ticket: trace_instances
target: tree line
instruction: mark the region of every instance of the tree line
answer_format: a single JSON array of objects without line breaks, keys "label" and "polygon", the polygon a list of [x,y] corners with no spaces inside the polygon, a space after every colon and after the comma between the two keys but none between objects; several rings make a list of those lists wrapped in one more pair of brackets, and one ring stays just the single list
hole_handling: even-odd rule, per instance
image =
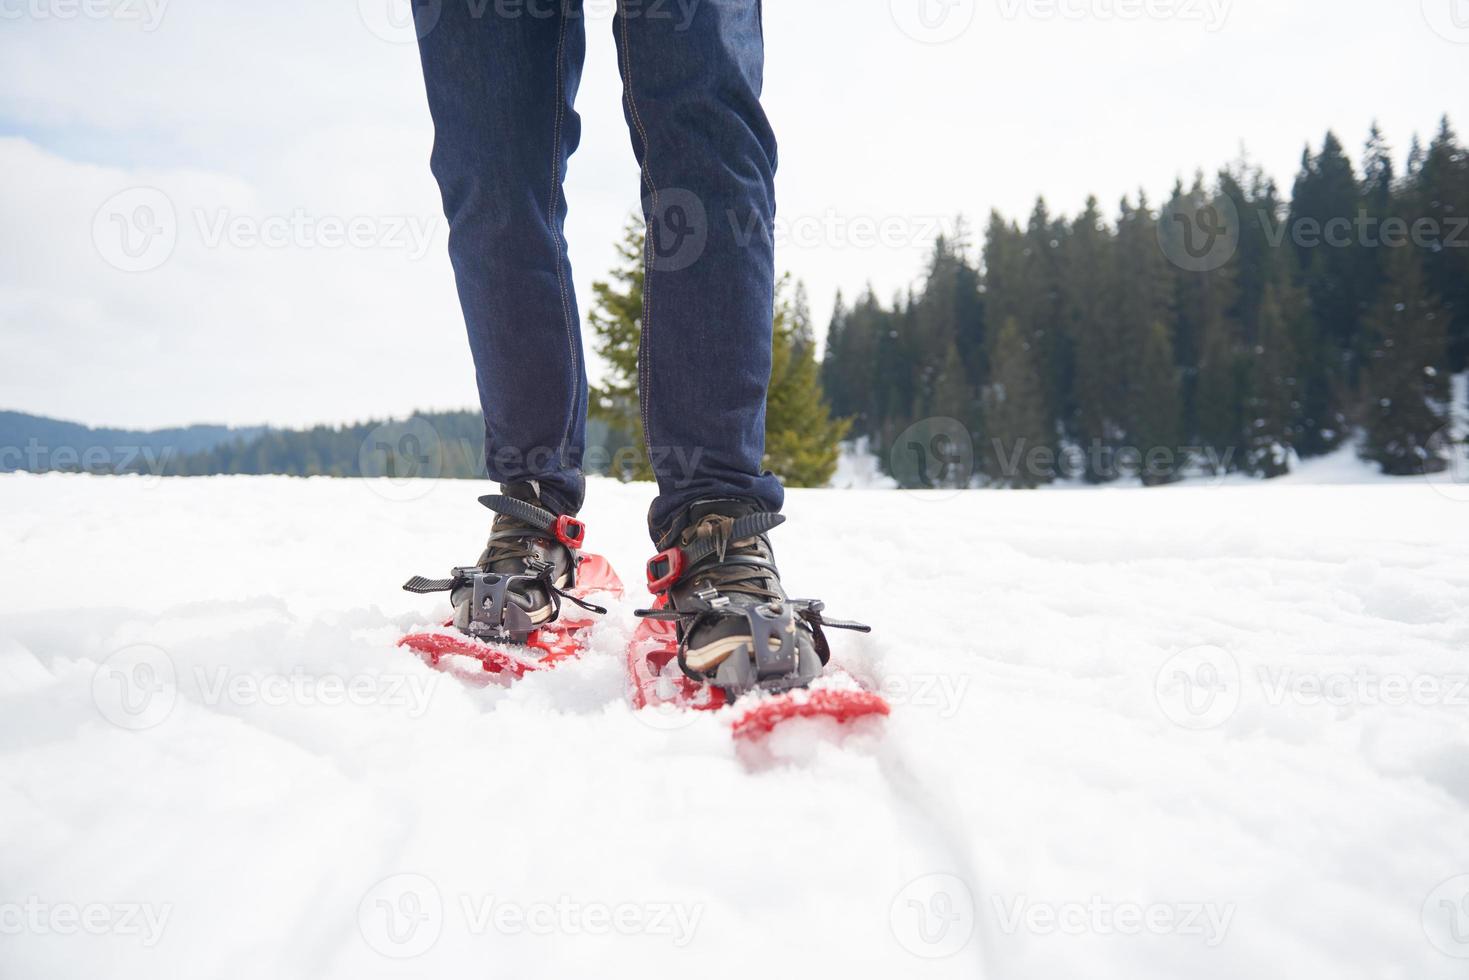
[{"label": "tree line", "polygon": [[1124,198],[1109,221],[1093,197],[1076,217],[1055,216],[1040,199],[1024,225],[992,213],[976,257],[963,224],[937,241],[919,286],[885,304],[869,288],[850,305],[838,296],[820,375],[832,407],[892,465],[913,446],[943,455],[931,436],[940,431],[947,445],[968,439],[975,457],[951,469],[953,481],[1029,488],[1069,474],[1100,483],[1134,472],[1147,484],[1168,483],[1191,469],[1279,476],[1297,460],[1328,453],[1355,436],[1360,454],[1389,474],[1416,474],[1443,469],[1452,374],[1469,368],[1469,158],[1446,118],[1427,148],[1415,138],[1403,173],[1396,173],[1389,145],[1374,125],[1356,167],[1334,133],[1305,152],[1288,200],[1261,169],[1243,160],[1176,188],[1157,211],[1143,194]]}]

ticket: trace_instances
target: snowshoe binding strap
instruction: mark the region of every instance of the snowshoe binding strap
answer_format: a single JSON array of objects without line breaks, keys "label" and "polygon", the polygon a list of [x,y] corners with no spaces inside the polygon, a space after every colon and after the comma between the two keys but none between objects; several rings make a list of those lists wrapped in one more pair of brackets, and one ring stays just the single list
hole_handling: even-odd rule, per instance
[{"label": "snowshoe binding strap", "polygon": [[557,515],[536,505],[505,495],[487,495],[479,498],[479,502],[490,510],[522,522],[537,530],[550,534],[560,543],[573,552],[581,548],[585,540],[586,528],[584,523],[567,515]]},{"label": "snowshoe binding strap", "polygon": [[[558,620],[563,599],[593,614],[606,615],[607,608],[584,600],[556,584],[553,566],[524,544],[525,537],[553,540],[566,548],[572,558],[569,585],[574,585],[580,558],[578,552],[586,537],[586,524],[568,515],[557,515],[534,504],[507,495],[490,495],[480,498],[481,504],[517,525],[492,532],[483,566],[457,567],[450,578],[437,580],[415,575],[403,587],[405,591],[421,595],[472,589],[467,633],[481,639],[520,644],[526,642],[537,627],[531,623],[529,615],[511,596],[529,587],[543,589],[551,602],[551,614],[545,622]],[[526,564],[523,574],[489,570],[497,559],[497,547],[501,558],[513,558]]]},{"label": "snowshoe binding strap", "polygon": [[486,571],[474,566],[454,569],[453,578],[433,580],[417,575],[403,585],[404,590],[416,594],[448,593],[465,586],[473,589],[468,632],[477,638],[502,642],[523,643],[536,628],[522,608],[510,600],[510,593],[517,586],[534,584],[546,589],[551,598],[553,611],[547,622],[553,622],[559,617],[561,600],[566,600],[589,612],[605,616],[607,609],[556,587],[551,580],[551,567],[542,563],[533,563],[530,574],[510,575]]},{"label": "snowshoe binding strap", "polygon": [[756,512],[734,520],[727,535],[697,539],[686,547],[675,545],[664,550],[648,561],[647,568],[648,588],[654,595],[661,595],[679,581],[685,572],[711,556],[721,556],[730,543],[764,534],[783,523],[785,519],[783,514],[764,512]]}]

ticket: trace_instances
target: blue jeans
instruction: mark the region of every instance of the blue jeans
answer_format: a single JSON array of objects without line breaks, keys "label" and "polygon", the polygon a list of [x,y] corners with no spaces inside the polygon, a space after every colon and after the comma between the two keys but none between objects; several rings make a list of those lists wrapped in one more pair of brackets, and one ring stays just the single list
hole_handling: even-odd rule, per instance
[{"label": "blue jeans", "polygon": [[[766,392],[771,369],[775,139],[761,105],[763,46],[760,0],[618,0],[613,26],[623,86],[623,105],[641,175],[642,209],[648,228],[638,382],[641,416],[659,491],[648,518],[655,541],[670,532],[689,503],[713,497],[739,497],[779,511],[784,491],[775,476],[762,470]],[[473,355],[485,421],[488,474],[503,483],[537,479],[547,505],[572,514],[582,505],[587,384],[578,310],[564,236],[566,165],[579,142],[580,122],[574,106],[586,46],[582,0],[414,0],[421,57],[435,133],[432,161],[450,228],[449,249]]]}]

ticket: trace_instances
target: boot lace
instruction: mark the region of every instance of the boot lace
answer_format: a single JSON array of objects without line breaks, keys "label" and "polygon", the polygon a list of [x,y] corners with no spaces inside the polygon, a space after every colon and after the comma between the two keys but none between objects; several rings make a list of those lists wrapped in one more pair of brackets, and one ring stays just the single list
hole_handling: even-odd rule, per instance
[{"label": "boot lace", "polygon": [[710,564],[697,570],[696,575],[722,594],[741,594],[768,601],[781,601],[781,593],[772,586],[773,575],[769,569],[738,562],[725,562],[728,556],[750,557],[766,561],[772,560],[769,551],[759,536],[732,541],[730,537],[735,519],[727,516],[710,515],[685,534],[683,544],[687,546],[701,539],[711,541],[717,548]]}]

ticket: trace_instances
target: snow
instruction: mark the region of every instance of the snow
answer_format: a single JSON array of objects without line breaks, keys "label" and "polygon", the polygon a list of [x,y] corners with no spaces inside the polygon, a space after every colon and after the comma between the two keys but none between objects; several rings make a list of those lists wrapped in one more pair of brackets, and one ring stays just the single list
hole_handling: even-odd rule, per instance
[{"label": "snow", "polygon": [[[875,626],[872,636],[836,635],[838,658],[888,691],[895,709],[882,734],[784,731],[760,755],[736,751],[723,716],[634,713],[625,704],[620,656],[639,594],[616,606],[584,660],[508,688],[471,686],[428,669],[393,645],[402,631],[442,615],[441,601],[398,592],[402,580],[474,558],[487,524],[475,484],[232,478],[175,479],[0,476],[0,960],[11,977],[714,977],[1463,978],[1469,962],[1469,495],[1426,480],[1312,486],[1295,481],[1073,492],[791,491],[788,524],[773,534],[790,587]],[[649,487],[592,482],[588,539],[633,584],[650,549],[643,530]]]},{"label": "snow", "polygon": [[841,442],[836,471],[827,486],[839,489],[894,489],[898,487],[898,481],[882,471],[880,460],[871,448],[869,439],[864,436],[854,440]]}]

